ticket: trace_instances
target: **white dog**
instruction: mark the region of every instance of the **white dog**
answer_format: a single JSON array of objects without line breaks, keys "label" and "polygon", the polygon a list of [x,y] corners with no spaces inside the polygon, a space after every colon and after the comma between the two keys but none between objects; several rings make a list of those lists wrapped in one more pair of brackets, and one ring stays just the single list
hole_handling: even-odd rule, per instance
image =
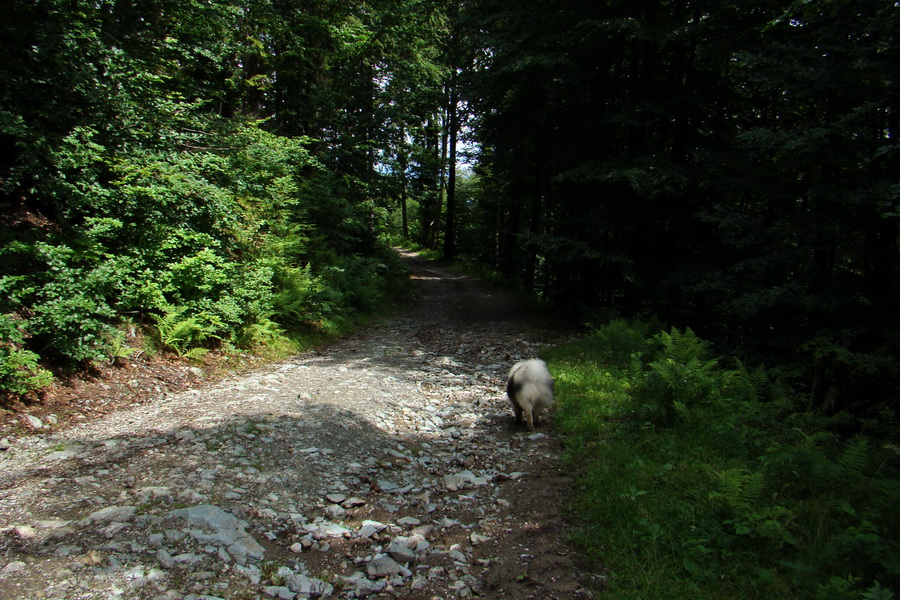
[{"label": "white dog", "polygon": [[538,422],[540,414],[553,403],[553,379],[544,361],[537,359],[531,359],[516,363],[510,371],[507,384],[507,393],[512,403],[517,423],[521,423],[524,418],[529,430],[534,430],[534,423]]}]

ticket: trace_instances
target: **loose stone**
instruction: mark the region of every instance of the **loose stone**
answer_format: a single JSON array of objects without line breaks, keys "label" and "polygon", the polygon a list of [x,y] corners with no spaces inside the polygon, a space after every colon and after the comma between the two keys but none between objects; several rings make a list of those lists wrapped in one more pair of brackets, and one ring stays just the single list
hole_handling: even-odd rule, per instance
[{"label": "loose stone", "polygon": [[12,561],[4,566],[0,571],[0,576],[7,575],[18,572],[23,571],[27,568],[27,563],[20,561]]},{"label": "loose stone", "polygon": [[367,566],[367,571],[369,576],[377,578],[391,577],[399,575],[407,576],[412,575],[410,571],[399,564],[395,560],[389,556],[380,556],[369,562]]}]

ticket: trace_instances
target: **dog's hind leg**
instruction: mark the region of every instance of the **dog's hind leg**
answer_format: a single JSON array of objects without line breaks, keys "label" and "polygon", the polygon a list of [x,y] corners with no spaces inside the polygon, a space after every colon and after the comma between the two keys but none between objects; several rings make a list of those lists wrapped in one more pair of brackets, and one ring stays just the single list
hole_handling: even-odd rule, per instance
[{"label": "dog's hind leg", "polygon": [[513,409],[515,417],[515,423],[521,423],[523,415],[523,410],[517,403],[513,402]]},{"label": "dog's hind leg", "polygon": [[529,430],[534,432],[534,423],[532,411],[528,409],[523,410],[525,421]]}]

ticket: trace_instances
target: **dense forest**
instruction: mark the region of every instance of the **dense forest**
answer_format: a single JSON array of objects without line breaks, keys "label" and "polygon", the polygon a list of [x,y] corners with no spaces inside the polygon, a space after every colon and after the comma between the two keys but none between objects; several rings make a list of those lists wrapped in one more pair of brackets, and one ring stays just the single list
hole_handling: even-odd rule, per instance
[{"label": "dense forest", "polygon": [[[490,270],[599,331],[604,350],[576,351],[608,357],[611,347],[631,349],[618,357],[625,389],[670,399],[645,422],[665,429],[685,404],[675,367],[690,368],[719,391],[736,377],[763,386],[742,366],[719,372],[709,355],[730,355],[735,365],[765,365],[767,377],[802,401],[787,412],[829,418],[813,427],[840,440],[859,433],[875,436],[857,455],[896,453],[896,409],[900,386],[900,49],[900,4],[891,0],[769,0],[748,4],[708,0],[573,1],[427,0],[8,0],[0,26],[0,393],[5,398],[37,394],[58,376],[148,350],[196,359],[212,348],[226,353],[339,332],[359,316],[379,309],[406,278],[390,246],[407,243]],[[866,576],[867,598],[884,598],[875,575],[897,580],[896,546],[887,542],[887,500],[849,536],[883,565]],[[721,395],[695,390],[688,396],[719,399],[714,423],[732,435],[742,427]],[[794,423],[773,401],[761,409],[754,395],[750,420]],[[771,429],[772,445],[783,444],[799,427]],[[733,487],[755,485],[753,476],[735,466]],[[665,324],[661,336],[621,318]],[[838,450],[818,465],[840,463]],[[879,466],[876,488],[889,489]],[[817,496],[798,486],[800,502]]]},{"label": "dense forest", "polygon": [[900,164],[898,98],[900,9],[894,1],[841,0],[755,3],[689,2],[584,3],[578,10],[540,1],[522,1],[513,12],[500,2],[477,2],[478,21],[470,27],[484,35],[477,47],[490,50],[473,68],[467,93],[480,145],[480,194],[467,214],[469,250],[553,301],[591,311],[654,315],[671,324],[689,326],[753,364],[763,362],[803,384],[815,405],[865,412],[897,399],[898,295]]},{"label": "dense forest", "polygon": [[872,416],[896,398],[898,374],[898,233],[900,196],[898,134],[898,6],[886,0],[773,1],[744,6],[720,2],[502,2],[486,0],[352,2],[256,0],[110,1],[13,0],[6,8],[2,34],[0,129],[0,314],[0,388],[21,393],[48,381],[41,366],[81,366],[122,352],[127,327],[150,327],[161,347],[183,353],[211,345],[248,346],[302,331],[329,329],[379,304],[399,272],[387,244],[404,238],[452,257],[477,260],[585,320],[598,322],[615,315],[654,315],[673,325],[687,325],[752,363],[765,362],[804,388],[815,405]]}]

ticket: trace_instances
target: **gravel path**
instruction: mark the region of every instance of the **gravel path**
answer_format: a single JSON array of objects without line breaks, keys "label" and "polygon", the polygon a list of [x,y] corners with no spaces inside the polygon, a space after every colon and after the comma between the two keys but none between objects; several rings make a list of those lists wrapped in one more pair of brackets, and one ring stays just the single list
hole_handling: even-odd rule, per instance
[{"label": "gravel path", "polygon": [[601,582],[587,573],[566,540],[565,499],[572,480],[559,466],[560,445],[547,422],[533,434],[515,426],[504,390],[504,376],[514,361],[531,356],[555,335],[511,296],[486,284],[449,273],[408,253],[418,297],[412,306],[387,322],[332,345],[217,384],[122,409],[94,421],[43,434],[9,439],[0,453],[0,598],[212,600],[216,599],[377,598],[442,599],[476,597],[543,600],[589,598]]}]

